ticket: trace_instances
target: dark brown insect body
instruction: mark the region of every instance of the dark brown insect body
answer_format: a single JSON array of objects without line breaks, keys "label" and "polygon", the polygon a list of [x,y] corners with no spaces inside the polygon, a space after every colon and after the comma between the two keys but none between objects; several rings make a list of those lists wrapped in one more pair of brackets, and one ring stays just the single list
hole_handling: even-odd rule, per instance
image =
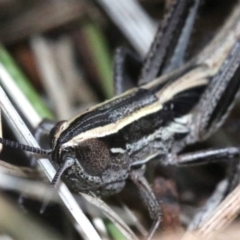
[{"label": "dark brown insect body", "polygon": [[[174,97],[160,103],[157,94],[165,87],[167,90],[169,82],[154,85],[149,90],[147,85],[131,91],[90,110],[69,121],[62,122],[52,131],[53,143],[52,159],[59,167],[62,166],[66,158],[72,158],[76,160],[74,164],[65,171],[65,175],[70,182],[70,185],[77,191],[93,192],[99,195],[109,195],[120,191],[124,186],[132,167],[140,167],[146,162],[154,158],[164,158],[172,149],[173,145],[188,135],[190,129],[186,126],[190,123],[190,116],[187,115],[192,108],[206,86],[207,81],[199,81],[191,90],[185,89],[181,92],[177,92]],[[187,103],[183,106],[179,106],[179,103]]]},{"label": "dark brown insect body", "polygon": [[[239,158],[239,150],[235,148],[229,148],[205,151],[183,155],[176,155],[187,145],[205,139],[221,125],[231,107],[239,88],[240,62],[240,6],[237,7],[218,35],[200,54],[180,68],[171,72],[176,64],[179,50],[179,46],[182,42],[181,37],[185,37],[185,45],[187,45],[189,36],[186,32],[191,32],[191,23],[188,27],[188,21],[194,21],[199,0],[175,0],[160,26],[146,60],[142,62],[131,55],[131,51],[117,50],[115,71],[116,91],[117,97],[96,106],[68,121],[61,121],[53,128],[50,135],[52,148],[52,161],[58,170],[54,183],[63,174],[74,191],[91,193],[101,196],[114,194],[122,190],[128,178],[132,180],[139,189],[142,197],[147,205],[151,218],[155,221],[150,236],[151,237],[161,220],[161,209],[156,198],[144,176],[145,164],[151,160],[156,159],[163,164],[183,165],[212,162],[213,159],[219,160]],[[139,78],[129,80],[137,86],[124,93],[120,86],[124,79],[131,77],[124,65],[124,58],[130,58],[134,65],[139,67]],[[183,59],[178,59],[178,67]],[[123,63],[119,67],[118,63]]]}]

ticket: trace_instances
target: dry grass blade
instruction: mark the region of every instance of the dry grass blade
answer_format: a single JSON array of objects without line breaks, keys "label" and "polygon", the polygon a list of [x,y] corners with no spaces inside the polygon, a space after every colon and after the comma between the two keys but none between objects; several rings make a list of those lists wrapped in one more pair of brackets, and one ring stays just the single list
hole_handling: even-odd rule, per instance
[{"label": "dry grass blade", "polygon": [[[211,240],[224,240],[228,239],[235,240],[239,240],[239,233],[240,235],[239,225],[233,225],[219,234],[220,235],[211,235],[213,236],[208,239]],[[163,234],[158,235],[153,238],[153,240],[159,240],[157,239],[166,240],[177,240],[181,239],[183,233],[181,231],[177,232],[172,231],[168,231]],[[184,236],[184,240],[205,240],[205,238],[201,237],[189,232],[185,235]]]},{"label": "dry grass blade", "polygon": [[208,218],[221,202],[224,198],[226,191],[228,187],[228,180],[226,179],[224,180],[222,180],[217,186],[214,192],[209,198],[203,207],[201,207],[200,211],[196,214],[195,215],[188,226],[188,231],[192,231],[196,229]]},{"label": "dry grass blade", "polygon": [[58,196],[56,192],[45,183],[41,181],[34,181],[27,179],[16,177],[11,176],[7,174],[0,172],[0,179],[1,177],[0,185],[0,189],[5,189],[5,190],[17,192],[32,199],[35,199],[41,201],[45,200],[46,196],[51,196],[51,202],[58,202],[60,201]]},{"label": "dry grass blade", "polygon": [[[240,211],[240,185],[238,185],[226,198],[215,210],[209,218],[204,222],[200,225],[199,229],[192,233],[195,235],[201,237],[199,238],[209,239],[221,231],[227,226],[236,218]],[[188,232],[182,240],[187,240],[189,236]]]},{"label": "dry grass blade", "polygon": [[[88,104],[93,102],[97,102],[97,98],[94,92],[90,87],[86,81],[86,80],[81,72],[80,66],[77,65],[75,61],[75,51],[74,46],[70,37],[64,36],[56,40],[54,47],[54,59],[62,77],[63,82],[61,83],[64,85],[65,93],[68,97],[72,106],[76,102]],[[68,116],[71,117],[73,116]]]},{"label": "dry grass blade", "polygon": [[0,76],[1,86],[3,86],[16,104],[18,108],[27,119],[29,115],[30,116],[31,116],[30,120],[29,124],[30,123],[32,127],[36,127],[41,121],[41,119],[40,117],[35,110],[26,97],[17,86],[14,80],[3,65],[0,62]]},{"label": "dry grass blade", "polygon": [[150,18],[136,1],[132,0],[113,1],[103,0],[97,0],[98,3],[104,8],[106,12],[117,26],[121,29],[123,33],[136,50],[143,57],[147,52],[150,46],[155,33],[157,29],[157,24]]},{"label": "dry grass blade", "polygon": [[10,164],[4,161],[0,160],[0,173],[7,174],[11,176],[24,178],[33,179],[44,179],[44,177],[41,171],[39,171],[36,169],[34,169],[26,167],[22,167],[16,166],[12,164]]},{"label": "dry grass blade", "polygon": [[[2,112],[0,107],[0,137],[2,137]],[[2,148],[3,147],[1,144],[0,149],[0,154],[2,150]]]},{"label": "dry grass blade", "polygon": [[134,215],[133,211],[131,211],[128,207],[128,206],[123,203],[121,204],[123,208],[129,217],[132,221],[132,223],[138,230],[143,236],[147,236],[148,235],[148,231],[145,228],[140,222],[138,218]]},{"label": "dry grass blade", "polygon": [[38,240],[43,239],[48,240],[59,240],[63,239],[61,236],[50,230],[47,226],[40,223],[35,219],[21,213],[23,212],[19,211],[16,207],[12,207],[14,206],[9,200],[9,199],[4,198],[1,194],[0,199],[1,210],[0,213],[0,226],[1,232],[4,232],[10,235],[13,238],[3,238],[0,236],[1,239],[8,239],[31,240],[33,239]]},{"label": "dry grass blade", "polygon": [[96,197],[93,197],[89,195],[82,193],[81,194],[87,201],[101,209],[104,213],[116,226],[127,239],[138,239],[134,233],[132,231],[118,215],[105,203],[100,199]]},{"label": "dry grass blade", "polygon": [[53,53],[50,42],[47,41],[47,39],[41,36],[34,36],[31,40],[32,47],[35,57],[38,69],[41,76],[42,81],[44,84],[46,92],[48,92],[48,96],[51,96],[52,101],[54,105],[55,110],[57,119],[64,119],[70,115],[71,103],[70,105],[69,99],[66,94],[64,86],[62,84],[62,79],[56,65],[56,63],[54,60]]}]

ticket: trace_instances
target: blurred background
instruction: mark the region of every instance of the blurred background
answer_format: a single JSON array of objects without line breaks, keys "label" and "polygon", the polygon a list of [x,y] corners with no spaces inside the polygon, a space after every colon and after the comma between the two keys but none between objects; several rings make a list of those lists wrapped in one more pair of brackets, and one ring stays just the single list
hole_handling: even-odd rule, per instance
[{"label": "blurred background", "polygon": [[[69,119],[87,106],[114,96],[113,85],[113,58],[115,49],[120,46],[129,46],[143,58],[148,50],[164,11],[172,0],[165,1],[161,0],[139,1],[125,0],[120,2],[103,0],[90,1],[72,0],[65,1],[47,0],[40,1],[2,0],[0,4],[0,36],[2,51],[7,51],[15,61],[36,91],[41,95],[51,109],[56,119]],[[230,11],[234,1],[212,1],[202,1],[192,36],[192,40],[187,53],[187,58],[191,57],[209,41]]]}]

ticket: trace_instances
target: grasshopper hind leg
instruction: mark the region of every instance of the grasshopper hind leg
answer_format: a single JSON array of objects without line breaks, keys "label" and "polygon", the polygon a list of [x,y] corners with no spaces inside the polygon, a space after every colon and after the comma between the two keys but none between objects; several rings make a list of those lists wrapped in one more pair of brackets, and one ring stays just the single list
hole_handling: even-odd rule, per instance
[{"label": "grasshopper hind leg", "polygon": [[222,65],[217,74],[213,78],[210,82],[199,103],[193,115],[193,123],[192,127],[193,131],[192,130],[194,138],[190,140],[190,143],[205,139],[214,132],[221,126],[228,115],[233,106],[234,101],[239,91],[240,85],[240,42],[237,42],[231,52],[229,56]]},{"label": "grasshopper hind leg", "polygon": [[138,76],[139,76],[142,65],[142,61],[139,55],[130,49],[123,47],[121,47],[116,50],[114,58],[114,72],[115,94],[118,95],[133,87],[137,87]]},{"label": "grasshopper hind leg", "polygon": [[181,65],[184,59],[186,48],[189,42],[199,3],[199,0],[175,0],[171,1],[170,5],[165,14],[159,26],[153,42],[147,55],[144,61],[143,66],[139,80],[139,84],[145,84],[150,82],[154,79],[160,76],[164,73],[168,72]]}]

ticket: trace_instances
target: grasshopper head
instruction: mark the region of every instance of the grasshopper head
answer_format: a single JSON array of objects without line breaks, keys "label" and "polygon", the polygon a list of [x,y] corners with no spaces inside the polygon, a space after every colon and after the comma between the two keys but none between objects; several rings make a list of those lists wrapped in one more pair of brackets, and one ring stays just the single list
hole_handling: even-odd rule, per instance
[{"label": "grasshopper head", "polygon": [[108,148],[104,142],[98,138],[86,139],[76,142],[68,141],[67,143],[60,140],[61,132],[65,130],[67,125],[67,121],[61,121],[55,125],[50,134],[51,142],[53,150],[52,153],[52,159],[56,164],[62,165],[67,157],[72,157],[70,158],[76,159],[81,166],[87,174],[95,176],[100,175],[106,168],[110,161],[110,153]]}]

